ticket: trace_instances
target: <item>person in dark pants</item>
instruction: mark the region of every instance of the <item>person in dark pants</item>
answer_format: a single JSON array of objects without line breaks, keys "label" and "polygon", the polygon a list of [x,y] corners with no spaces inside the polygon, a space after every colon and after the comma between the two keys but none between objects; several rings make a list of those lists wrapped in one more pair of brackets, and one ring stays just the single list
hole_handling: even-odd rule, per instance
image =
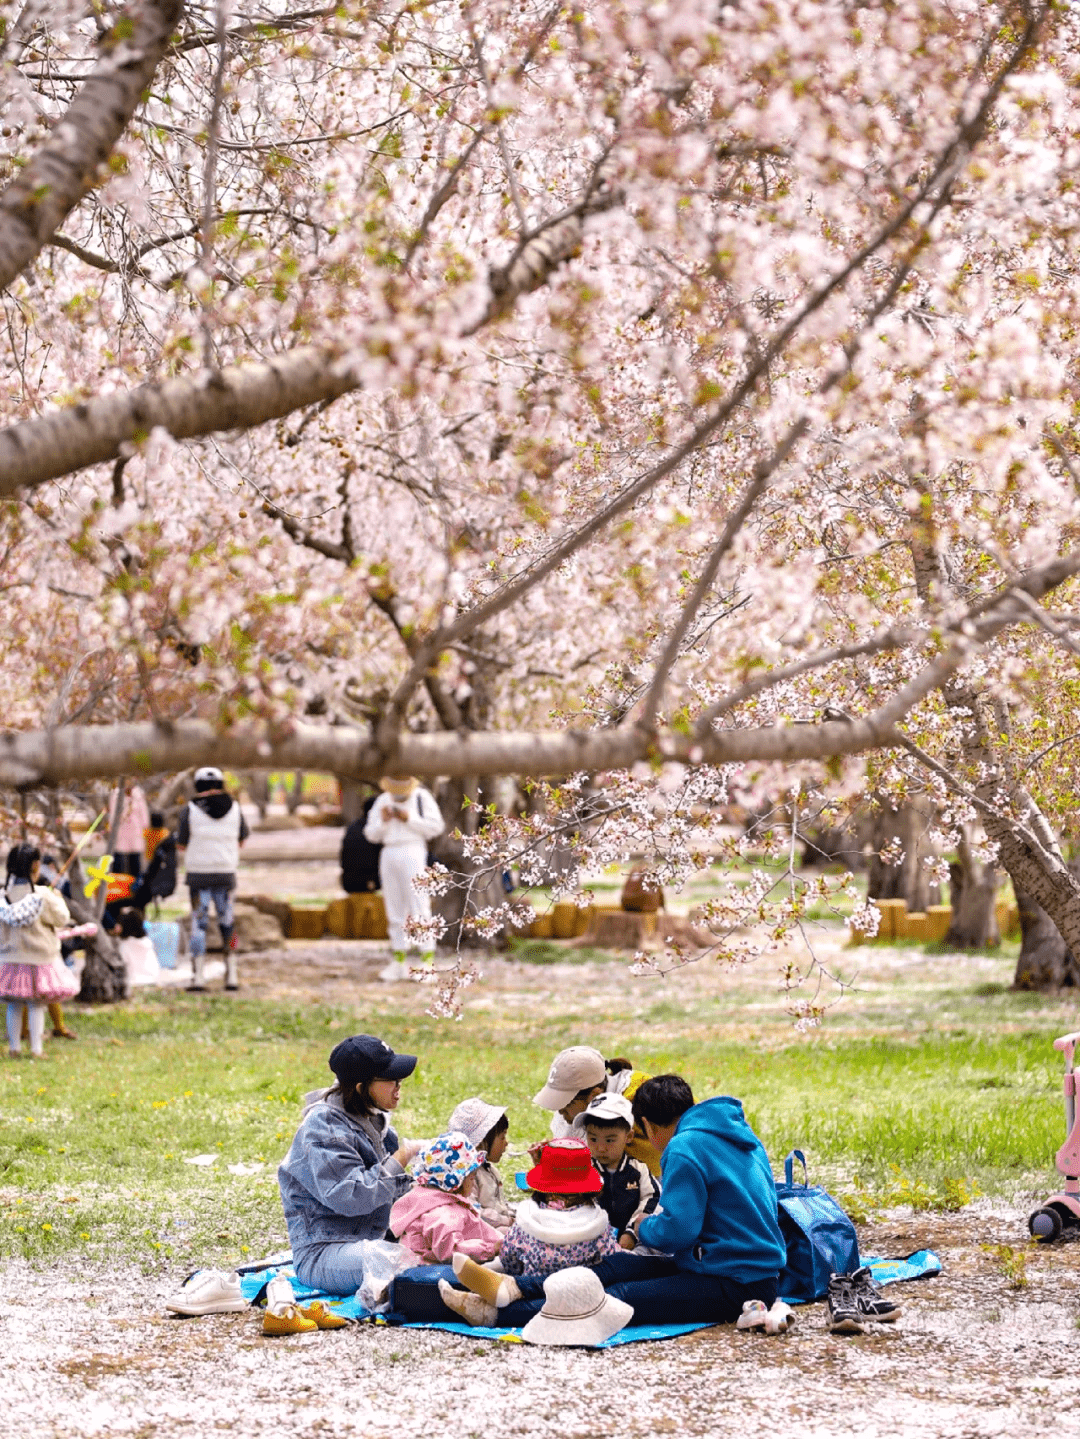
[{"label": "person in dark pants", "polygon": [[[594,1269],[608,1293],[634,1307],[634,1325],[698,1322],[734,1323],[748,1301],[758,1300],[770,1309],[777,1297],[777,1279],[786,1259],[786,1247],[778,1223],[775,1185],[765,1149],[745,1119],[740,1101],[726,1096],[695,1103],[689,1084],[679,1075],[661,1075],[645,1081],[634,1095],[633,1110],[662,1160],[662,1208],[634,1220],[640,1243],[671,1255],[671,1259],[639,1256],[631,1252],[604,1258]],[[472,1295],[440,1288],[444,1301],[470,1323],[513,1327],[523,1325],[544,1306],[542,1277],[499,1275],[455,1256],[454,1269]]]},{"label": "person in dark pants", "polygon": [[214,904],[225,955],[226,971],[225,990],[238,990],[237,956],[231,946],[234,924],[231,892],[235,889],[240,847],[248,837],[248,827],[237,802],[224,791],[224,774],[217,767],[207,766],[196,770],[194,777],[195,795],[182,812],[176,837],[176,849],[185,851],[186,881],[190,891],[192,915],[190,942],[193,970],[192,992],[205,990],[204,961],[210,905]]},{"label": "person in dark pants", "polygon": [[348,826],[343,837],[340,853],[342,887],[348,895],[377,891],[380,887],[379,860],[382,846],[368,841],[364,834],[364,828],[377,796],[372,794],[364,803],[361,815]]}]

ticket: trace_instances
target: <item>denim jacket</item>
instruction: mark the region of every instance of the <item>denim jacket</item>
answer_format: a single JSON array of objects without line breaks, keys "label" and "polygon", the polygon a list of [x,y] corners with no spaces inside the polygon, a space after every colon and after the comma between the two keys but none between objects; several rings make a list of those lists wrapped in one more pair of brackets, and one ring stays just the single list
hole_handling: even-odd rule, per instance
[{"label": "denim jacket", "polygon": [[400,1143],[385,1114],[378,1111],[370,1117],[353,1116],[343,1109],[339,1095],[318,1092],[307,1097],[308,1108],[277,1175],[294,1258],[320,1246],[385,1237],[392,1203],[411,1187],[412,1181],[393,1156]]}]

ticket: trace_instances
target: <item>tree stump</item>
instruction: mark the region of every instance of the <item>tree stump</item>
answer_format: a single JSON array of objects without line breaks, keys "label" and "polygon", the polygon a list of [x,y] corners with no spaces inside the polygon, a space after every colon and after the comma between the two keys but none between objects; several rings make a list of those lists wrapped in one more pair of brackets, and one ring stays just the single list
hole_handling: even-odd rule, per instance
[{"label": "tree stump", "polygon": [[581,945],[598,948],[636,951],[645,948],[648,943],[654,942],[657,931],[658,915],[623,910],[619,907],[594,906],[588,925],[580,939]]}]

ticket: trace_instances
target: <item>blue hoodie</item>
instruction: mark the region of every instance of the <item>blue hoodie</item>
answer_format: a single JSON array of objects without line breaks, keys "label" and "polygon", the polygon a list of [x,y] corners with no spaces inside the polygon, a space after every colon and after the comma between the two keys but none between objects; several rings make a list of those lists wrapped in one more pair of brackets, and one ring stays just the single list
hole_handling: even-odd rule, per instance
[{"label": "blue hoodie", "polygon": [[637,1232],[642,1243],[672,1254],[680,1269],[724,1276],[745,1283],[779,1274],[786,1261],[786,1246],[778,1225],[776,1188],[765,1149],[745,1119],[741,1102],[731,1097],[716,1097],[693,1106],[681,1118],[661,1157],[662,1183],[661,1209],[641,1221]]}]

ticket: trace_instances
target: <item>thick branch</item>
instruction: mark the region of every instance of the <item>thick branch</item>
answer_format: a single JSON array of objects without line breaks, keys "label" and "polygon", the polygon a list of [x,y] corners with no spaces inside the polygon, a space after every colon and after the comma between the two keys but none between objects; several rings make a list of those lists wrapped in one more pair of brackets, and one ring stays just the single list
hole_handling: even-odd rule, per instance
[{"label": "thick branch", "polygon": [[269,363],[232,367],[142,386],[132,391],[115,393],[14,426],[0,432],[0,497],[6,497],[97,463],[115,459],[124,447],[145,437],[159,425],[177,439],[195,438],[217,431],[250,428],[326,399],[334,399],[357,387],[339,351],[305,346]]},{"label": "thick branch", "polygon": [[125,131],[164,54],[183,12],[183,0],[136,0],[121,15],[103,43],[104,54],[49,137],[0,197],[0,288],[6,288],[33,261],[71,211],[98,181],[99,169]]},{"label": "thick branch", "polygon": [[[298,723],[277,730],[256,722],[220,733],[207,721],[182,721],[171,724],[149,722],[7,734],[0,738],[0,784],[22,787],[98,777],[160,773],[211,763],[235,769],[314,769],[359,779],[376,779],[390,767],[381,748],[364,732],[341,726],[311,726]],[[539,776],[622,768],[653,756],[690,763],[729,763],[749,760],[788,761],[854,753],[889,742],[872,721],[719,732],[700,745],[684,735],[666,735],[653,742],[638,731],[445,732],[401,735],[392,766],[420,776],[522,775]]]}]

